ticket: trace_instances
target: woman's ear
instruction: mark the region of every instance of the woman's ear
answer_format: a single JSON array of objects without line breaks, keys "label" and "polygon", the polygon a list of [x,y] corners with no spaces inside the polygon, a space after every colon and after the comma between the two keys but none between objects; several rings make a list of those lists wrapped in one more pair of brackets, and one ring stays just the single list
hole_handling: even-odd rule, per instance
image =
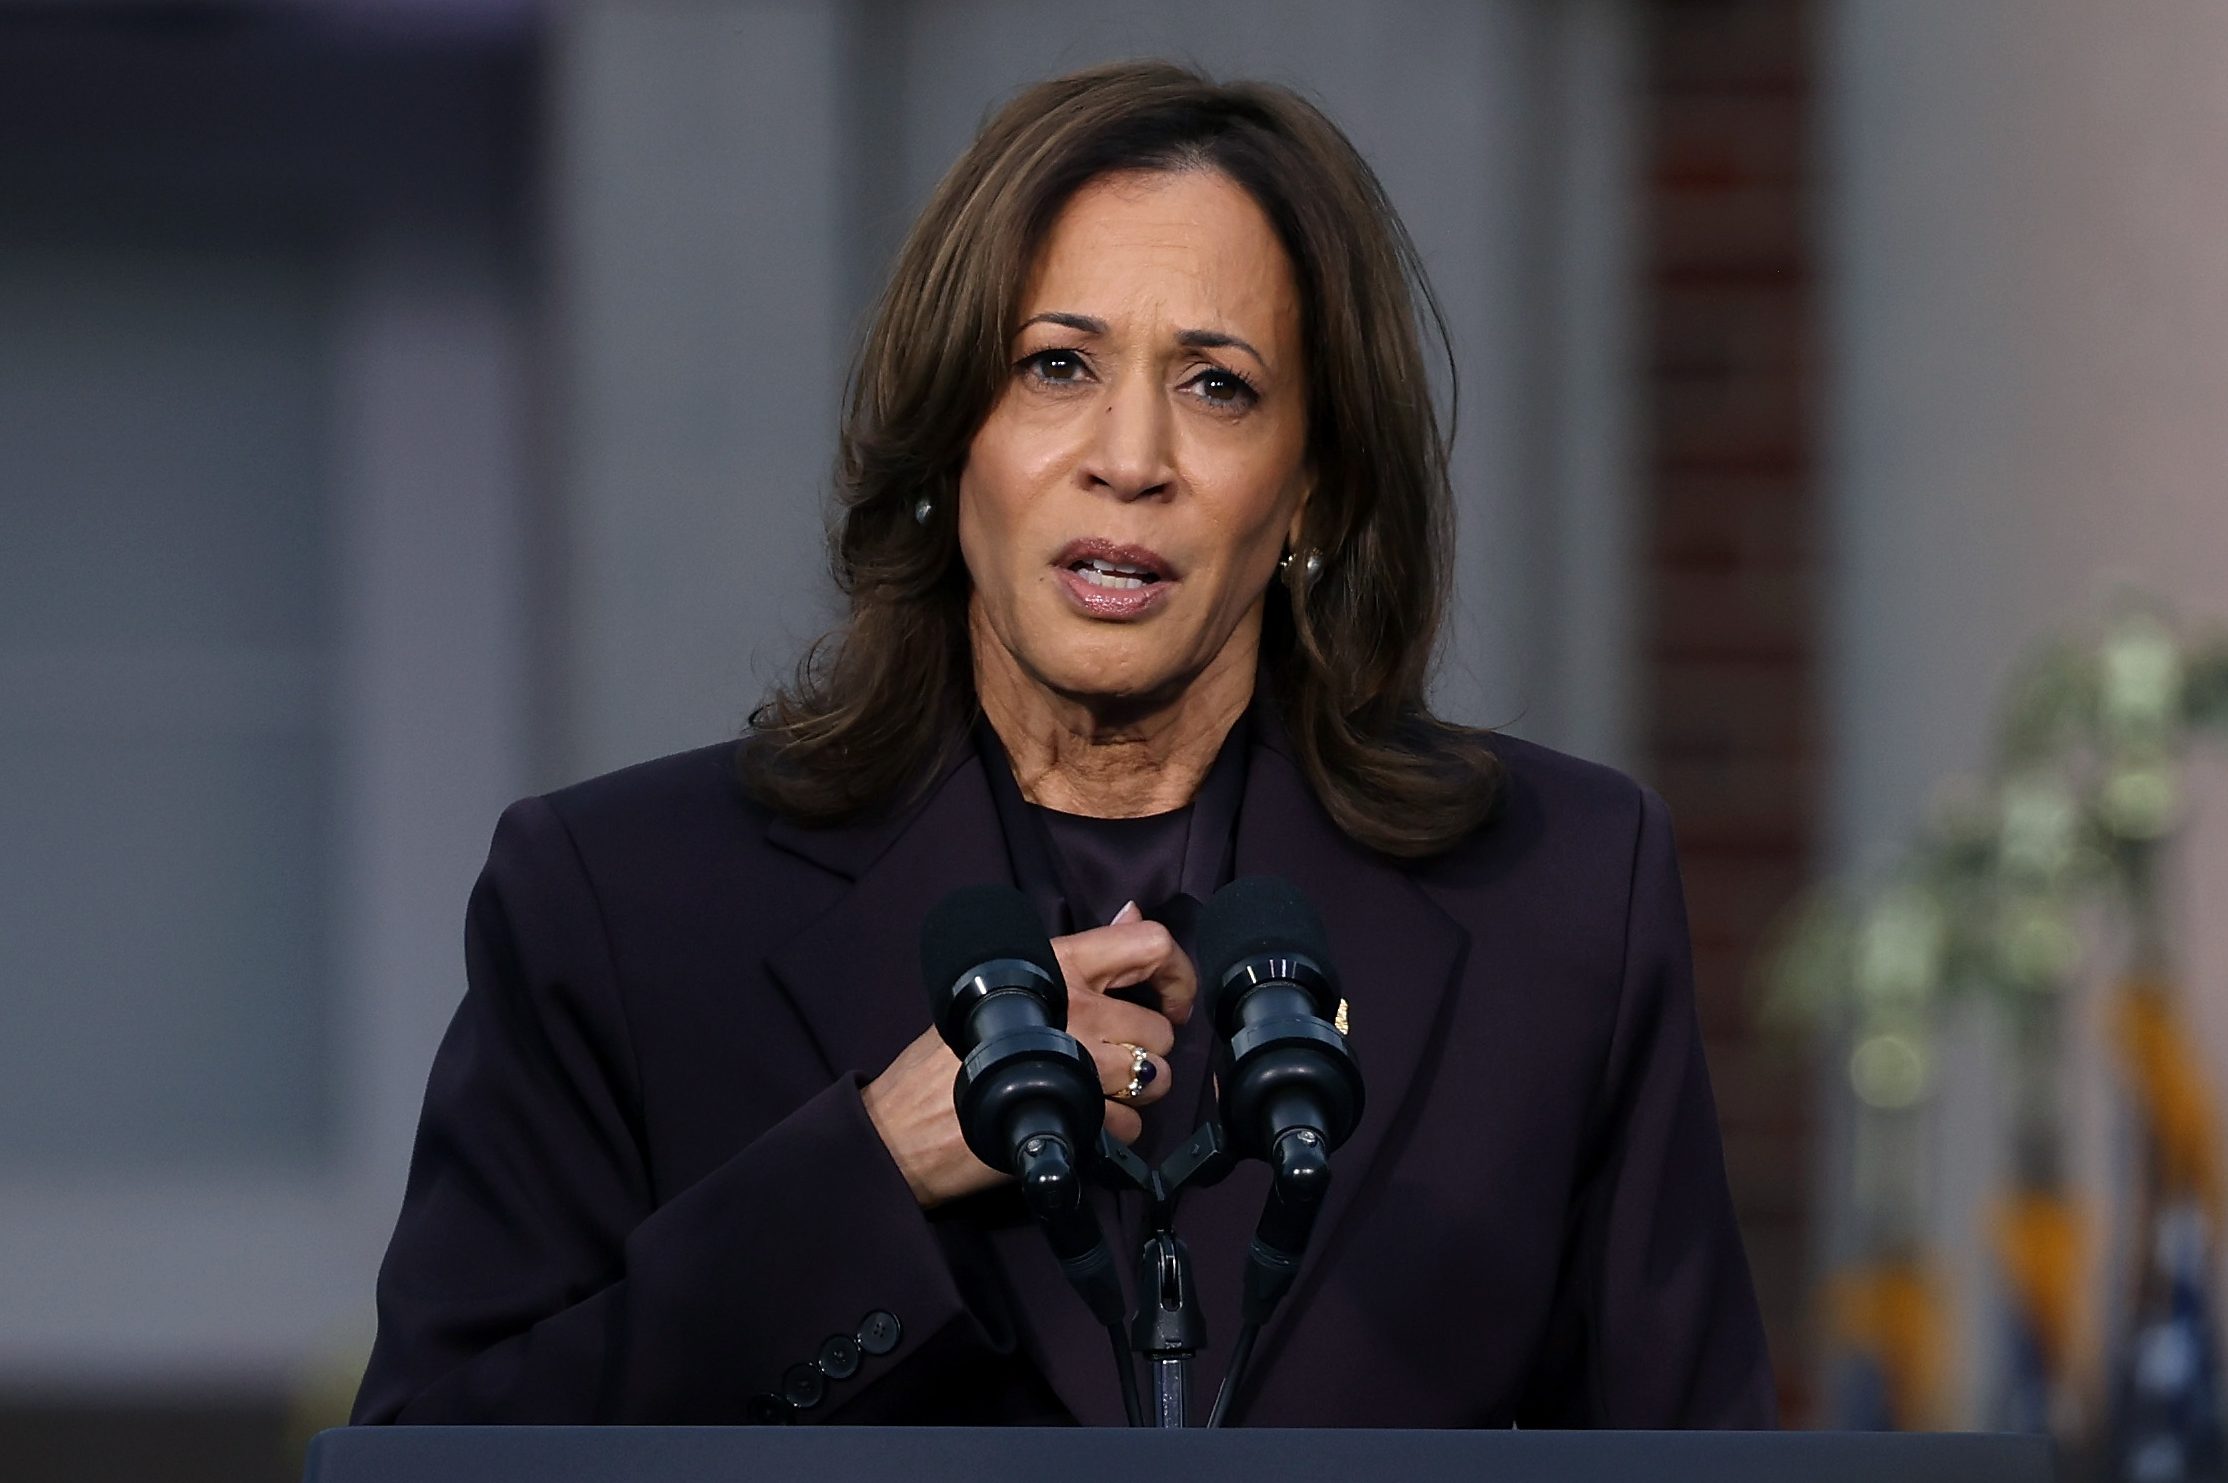
[{"label": "woman's ear", "polygon": [[1315,488],[1314,474],[1311,469],[1304,478],[1298,500],[1288,523],[1284,544],[1284,550],[1295,552],[1301,550],[1301,540],[1306,522],[1306,512]]}]

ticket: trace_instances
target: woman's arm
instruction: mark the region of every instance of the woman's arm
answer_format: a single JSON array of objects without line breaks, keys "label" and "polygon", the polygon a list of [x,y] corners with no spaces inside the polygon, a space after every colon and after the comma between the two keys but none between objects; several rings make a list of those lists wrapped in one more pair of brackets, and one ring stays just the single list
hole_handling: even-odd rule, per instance
[{"label": "woman's arm", "polygon": [[868,1419],[904,1396],[891,1377],[947,1365],[957,1356],[988,1357],[939,1240],[862,1108],[855,1077],[843,1076],[668,1203],[654,1206],[640,1126],[640,1088],[598,906],[563,826],[545,801],[531,799],[506,811],[467,913],[467,992],[434,1062],[399,1222],[378,1280],[379,1337],[354,1410],[356,1422],[705,1422],[784,1418],[763,1399],[798,1384],[827,1341],[870,1334],[854,1374],[820,1382],[824,1397],[796,1419]]},{"label": "woman's arm", "polygon": [[1695,1427],[1768,1428],[1776,1423],[1776,1402],[1761,1324],[1726,1181],[1719,1130],[1696,1018],[1688,925],[1668,809],[1654,792],[1643,788],[1633,857],[1620,1002],[1593,1125],[1587,1179],[1578,1193],[1549,1343],[1519,1419],[1524,1426],[1647,1429]]}]

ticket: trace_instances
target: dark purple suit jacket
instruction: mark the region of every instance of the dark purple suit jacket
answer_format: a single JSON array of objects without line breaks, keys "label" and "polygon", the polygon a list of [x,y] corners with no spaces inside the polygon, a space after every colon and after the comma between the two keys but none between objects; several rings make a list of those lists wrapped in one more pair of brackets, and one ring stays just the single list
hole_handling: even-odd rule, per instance
[{"label": "dark purple suit jacket", "polygon": [[[507,810],[468,912],[468,990],[434,1065],[401,1217],[379,1279],[379,1338],[356,1408],[358,1422],[725,1423],[753,1418],[752,1402],[875,1313],[885,1341],[795,1419],[818,1422],[1118,1424],[1121,1410],[1107,1344],[1007,1191],[922,1214],[862,1110],[857,1088],[927,1026],[916,939],[924,913],[953,886],[1012,875],[981,764],[965,747],[918,805],[879,822],[816,831],[773,819],[741,793],[730,743],[648,763]],[[1335,1161],[1335,1185],[1300,1278],[1256,1350],[1244,1420],[1256,1425],[1758,1427],[1773,1423],[1772,1385],[1748,1271],[1732,1215],[1692,999],[1689,944],[1670,824],[1661,800],[1619,773],[1507,737],[1492,741],[1509,774],[1502,816],[1447,856],[1396,862],[1351,843],[1317,805],[1278,727],[1257,725],[1236,838],[1236,872],[1283,874],[1319,905],[1351,1005],[1351,1039],[1370,1086],[1366,1119]],[[1254,1165],[1181,1205],[1214,1347],[1199,1365],[1202,1409],[1236,1324],[1242,1259],[1266,1186]]]}]

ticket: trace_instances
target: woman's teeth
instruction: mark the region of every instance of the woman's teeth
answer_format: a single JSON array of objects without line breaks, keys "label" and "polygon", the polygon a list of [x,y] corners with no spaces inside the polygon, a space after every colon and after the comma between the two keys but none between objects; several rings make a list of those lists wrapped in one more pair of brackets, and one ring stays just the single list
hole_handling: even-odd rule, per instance
[{"label": "woman's teeth", "polygon": [[1079,563],[1074,569],[1091,585],[1114,589],[1135,589],[1144,587],[1158,578],[1148,570],[1092,560]]}]

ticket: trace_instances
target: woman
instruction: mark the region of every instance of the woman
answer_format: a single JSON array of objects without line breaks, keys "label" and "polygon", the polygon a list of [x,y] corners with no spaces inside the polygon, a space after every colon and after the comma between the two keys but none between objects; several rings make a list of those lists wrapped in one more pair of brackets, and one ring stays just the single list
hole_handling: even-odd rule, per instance
[{"label": "woman", "polygon": [[[734,743],[662,760],[517,805],[503,817],[468,919],[469,990],[435,1064],[402,1216],[380,1280],[381,1335],[358,1404],[359,1421],[1116,1423],[1121,1399],[1104,1341],[1011,1191],[965,1150],[951,1106],[954,1060],[929,1025],[914,955],[924,913],[958,884],[1012,880],[1038,902],[1069,984],[1072,1030],[1099,1062],[1110,1132],[1161,1158],[1210,1110],[1206,1030],[1182,933],[1190,908],[1237,874],[1284,875],[1321,908],[1371,1093],[1296,1287],[1261,1339],[1238,1410],[1249,1424],[1766,1426],[1770,1383],[1694,1023],[1688,946],[1669,825],[1660,800],[1611,770],[1432,719],[1423,692],[1445,588],[1451,502],[1418,339],[1422,275],[1378,183],[1334,126],[1290,92],[1141,63],[1040,84],[998,114],[939,188],[902,252],[857,368],[844,430],[836,569],[851,615]],[[1228,1344],[1265,1173],[1255,1165],[1181,1203],[1211,1338]],[[1103,1221],[1127,1250],[1138,1235],[1138,1202],[1101,1195]]]}]

